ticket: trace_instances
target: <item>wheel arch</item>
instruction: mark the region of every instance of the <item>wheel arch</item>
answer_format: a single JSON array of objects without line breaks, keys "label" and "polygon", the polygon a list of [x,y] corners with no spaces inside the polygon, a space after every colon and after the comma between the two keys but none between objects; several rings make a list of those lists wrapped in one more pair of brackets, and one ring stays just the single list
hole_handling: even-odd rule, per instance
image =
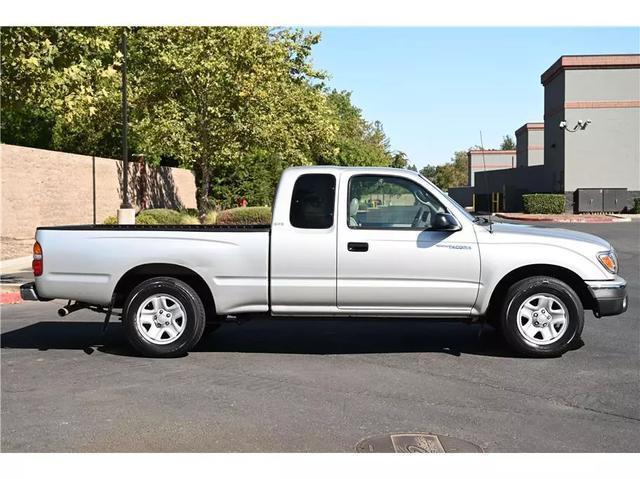
[{"label": "wheel arch", "polygon": [[535,264],[520,267],[513,270],[506,274],[496,285],[492,291],[487,309],[486,314],[490,318],[495,316],[505,297],[508,289],[514,283],[526,278],[536,276],[548,276],[562,281],[571,287],[578,296],[584,309],[594,310],[595,306],[594,298],[585,282],[579,275],[569,269],[560,266],[548,264]]},{"label": "wheel arch", "polygon": [[186,283],[194,289],[202,301],[208,317],[214,317],[216,313],[215,302],[211,289],[203,278],[198,273],[187,267],[175,264],[167,263],[150,263],[137,266],[129,270],[121,276],[116,285],[113,292],[115,296],[114,307],[122,308],[130,291],[138,284],[150,278],[162,276],[178,279]]}]

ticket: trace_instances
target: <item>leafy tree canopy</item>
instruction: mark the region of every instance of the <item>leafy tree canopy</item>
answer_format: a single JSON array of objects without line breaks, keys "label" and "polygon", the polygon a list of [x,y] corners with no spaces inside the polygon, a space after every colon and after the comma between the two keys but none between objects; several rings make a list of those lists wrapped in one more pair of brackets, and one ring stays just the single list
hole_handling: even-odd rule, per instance
[{"label": "leafy tree canopy", "polygon": [[329,141],[327,145],[317,151],[316,159],[319,164],[325,164],[347,166],[389,166],[392,159],[389,149],[389,141],[380,122],[368,122],[362,116],[361,110],[351,103],[351,92],[332,90],[326,97],[330,112],[331,119],[335,129],[333,138]]},{"label": "leafy tree canopy", "polygon": [[118,45],[118,29],[106,27],[66,28],[44,27],[12,27],[2,29],[1,42],[2,88],[2,137],[4,142],[37,147],[111,156],[119,152],[119,104],[120,98],[119,87],[120,77],[118,71],[121,58]]},{"label": "leafy tree canopy", "polygon": [[[321,37],[298,29],[257,27],[147,27],[128,29],[128,59],[130,152],[143,153],[151,162],[170,157],[194,171],[198,188],[198,205],[201,215],[214,204],[224,207],[235,205],[242,196],[252,205],[269,204],[281,170],[291,165],[321,164],[406,167],[409,161],[402,152],[390,153],[389,140],[380,123],[365,120],[348,92],[328,91],[324,85],[327,74],[314,68],[309,55]],[[3,27],[1,42],[2,84],[2,138],[9,143],[112,157],[120,157],[121,112],[120,107],[121,28]]]},{"label": "leafy tree canopy", "polygon": [[440,188],[446,191],[449,187],[464,186],[468,184],[468,160],[467,151],[455,151],[453,158],[447,164],[434,166],[428,165],[421,170],[421,174],[430,180]]},{"label": "leafy tree canopy", "polygon": [[509,135],[505,135],[500,146],[501,151],[502,150],[513,150],[516,148],[516,144],[512,137]]}]

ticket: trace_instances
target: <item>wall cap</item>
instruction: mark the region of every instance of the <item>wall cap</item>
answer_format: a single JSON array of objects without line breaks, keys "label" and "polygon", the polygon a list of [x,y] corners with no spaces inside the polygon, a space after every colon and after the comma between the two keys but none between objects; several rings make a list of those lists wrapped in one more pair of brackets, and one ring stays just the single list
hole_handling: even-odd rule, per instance
[{"label": "wall cap", "polygon": [[530,130],[544,130],[544,122],[528,122],[523,125],[515,131],[515,135],[517,136],[520,134]]},{"label": "wall cap", "polygon": [[545,86],[563,70],[574,69],[599,69],[622,68],[640,68],[640,55],[636,54],[618,54],[614,55],[563,55],[541,75],[541,83]]},{"label": "wall cap", "polygon": [[474,149],[468,149],[468,154],[500,154],[509,154],[513,155],[516,154],[516,150],[490,150],[484,149],[486,150]]}]

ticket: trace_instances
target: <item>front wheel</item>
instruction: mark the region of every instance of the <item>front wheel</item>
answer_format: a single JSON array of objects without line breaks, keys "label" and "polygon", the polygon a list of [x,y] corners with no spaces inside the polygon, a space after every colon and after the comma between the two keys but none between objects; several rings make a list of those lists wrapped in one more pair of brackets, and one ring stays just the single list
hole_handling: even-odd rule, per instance
[{"label": "front wheel", "polygon": [[523,355],[534,357],[556,357],[571,349],[580,339],[584,323],[584,311],[581,301],[573,289],[565,283],[553,277],[537,276],[520,280],[509,288],[504,302],[500,319],[503,335],[511,347]]},{"label": "front wheel", "polygon": [[157,277],[145,281],[136,286],[127,299],[124,310],[124,323],[127,339],[136,350],[145,356],[156,357],[172,357],[184,355],[198,342],[203,333],[206,320],[205,310],[201,300],[195,291],[187,284],[177,279],[169,277]]}]

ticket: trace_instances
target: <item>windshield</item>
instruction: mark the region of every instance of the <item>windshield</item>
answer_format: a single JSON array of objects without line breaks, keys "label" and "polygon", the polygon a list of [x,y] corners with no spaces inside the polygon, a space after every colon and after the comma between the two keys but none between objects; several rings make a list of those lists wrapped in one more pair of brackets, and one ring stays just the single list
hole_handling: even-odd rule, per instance
[{"label": "windshield", "polygon": [[476,221],[478,217],[476,217],[465,210],[465,208],[460,205],[452,198],[441,190],[434,184],[423,175],[421,173],[420,176],[432,186],[437,189],[441,192],[446,196],[453,207],[454,207],[462,214],[471,221]]}]

